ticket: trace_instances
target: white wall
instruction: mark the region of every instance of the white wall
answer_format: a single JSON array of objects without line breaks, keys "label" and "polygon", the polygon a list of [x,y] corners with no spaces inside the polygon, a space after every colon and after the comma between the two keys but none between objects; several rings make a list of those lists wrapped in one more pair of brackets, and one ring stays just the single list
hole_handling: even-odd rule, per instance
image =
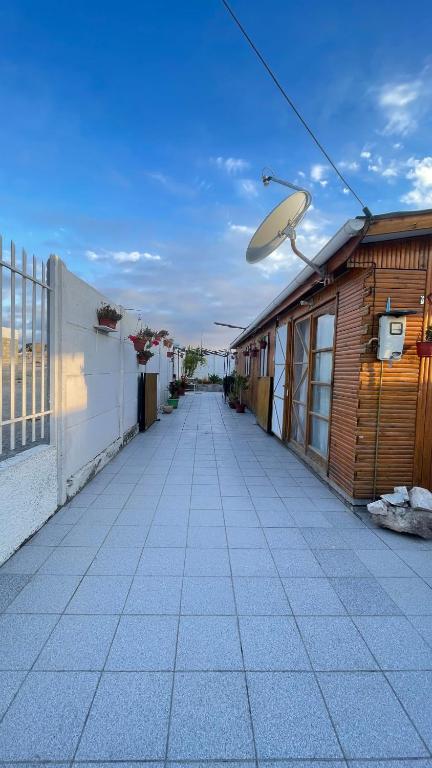
[{"label": "white wall", "polygon": [[0,565],[49,518],[57,508],[57,460],[55,447],[43,445],[32,448],[0,463]]}]

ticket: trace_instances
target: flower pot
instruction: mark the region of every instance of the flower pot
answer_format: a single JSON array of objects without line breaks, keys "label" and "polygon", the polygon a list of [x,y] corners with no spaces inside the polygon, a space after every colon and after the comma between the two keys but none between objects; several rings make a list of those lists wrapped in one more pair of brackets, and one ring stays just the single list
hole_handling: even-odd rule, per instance
[{"label": "flower pot", "polygon": [[151,359],[152,355],[147,351],[142,351],[137,353],[137,360],[139,365],[146,365],[149,360]]},{"label": "flower pot", "polygon": [[167,414],[171,414],[173,410],[173,406],[168,404],[164,405],[163,404],[162,409],[163,413]]},{"label": "flower pot", "polygon": [[249,357],[250,353],[249,354],[249,350],[246,350],[243,352],[244,356],[245,357]]},{"label": "flower pot", "polygon": [[416,341],[417,354],[420,358],[425,357],[432,357],[432,341]]},{"label": "flower pot", "polygon": [[245,404],[241,403],[238,403],[236,406],[236,412],[241,414],[245,412]]},{"label": "flower pot", "polygon": [[258,349],[255,348],[251,350],[251,355],[254,359],[255,358],[258,356]]},{"label": "flower pot", "polygon": [[174,353],[172,352],[167,352],[167,358],[172,359],[174,357]]},{"label": "flower pot", "polygon": [[145,349],[146,341],[143,339],[137,339],[139,338],[135,339],[133,343],[135,351],[138,352],[143,352]]},{"label": "flower pot", "polygon": [[167,400],[167,404],[175,409],[178,407],[178,398],[170,398]]},{"label": "flower pot", "polygon": [[267,342],[265,341],[260,341],[260,349],[266,349],[267,345]]},{"label": "flower pot", "polygon": [[229,403],[228,403],[230,408],[232,409],[236,409],[237,403],[234,401],[229,401]]},{"label": "flower pot", "polygon": [[185,389],[184,387],[180,387],[178,391],[178,393],[180,396],[184,396],[185,394]]},{"label": "flower pot", "polygon": [[117,321],[107,317],[102,317],[102,316],[98,318],[99,325],[108,327],[112,329],[116,329]]}]

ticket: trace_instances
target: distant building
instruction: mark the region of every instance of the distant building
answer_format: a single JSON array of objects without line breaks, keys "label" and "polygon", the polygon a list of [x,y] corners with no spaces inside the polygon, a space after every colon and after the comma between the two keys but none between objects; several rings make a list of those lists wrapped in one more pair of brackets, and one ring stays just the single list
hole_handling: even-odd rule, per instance
[{"label": "distant building", "polygon": [[[9,361],[11,352],[11,329],[8,327],[2,327],[2,361]],[[18,341],[17,337],[14,344],[15,348],[15,356],[19,355],[18,354]]]}]

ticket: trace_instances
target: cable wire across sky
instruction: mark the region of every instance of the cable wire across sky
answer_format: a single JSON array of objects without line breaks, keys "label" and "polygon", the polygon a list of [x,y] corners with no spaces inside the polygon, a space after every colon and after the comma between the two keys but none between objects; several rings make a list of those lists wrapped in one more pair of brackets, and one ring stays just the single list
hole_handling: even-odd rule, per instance
[{"label": "cable wire across sky", "polygon": [[224,6],[238,27],[252,49],[268,73],[278,89],[298,118],[313,140],[343,183],[360,204],[365,215],[371,217],[370,211],[348,182],[317,137],[288,95],[282,85],[265,59],[254,43],[238,18],[226,0],[221,0]]}]

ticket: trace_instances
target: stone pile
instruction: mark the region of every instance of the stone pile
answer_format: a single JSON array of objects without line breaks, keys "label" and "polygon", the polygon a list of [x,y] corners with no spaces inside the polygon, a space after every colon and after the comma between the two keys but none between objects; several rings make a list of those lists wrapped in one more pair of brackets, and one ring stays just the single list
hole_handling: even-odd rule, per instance
[{"label": "stone pile", "polygon": [[410,491],[404,486],[396,486],[393,493],[381,495],[380,499],[367,505],[367,509],[371,514],[374,521],[378,526],[391,529],[398,532],[416,535],[426,539],[432,538],[432,493],[426,489],[419,487],[413,487]]}]

